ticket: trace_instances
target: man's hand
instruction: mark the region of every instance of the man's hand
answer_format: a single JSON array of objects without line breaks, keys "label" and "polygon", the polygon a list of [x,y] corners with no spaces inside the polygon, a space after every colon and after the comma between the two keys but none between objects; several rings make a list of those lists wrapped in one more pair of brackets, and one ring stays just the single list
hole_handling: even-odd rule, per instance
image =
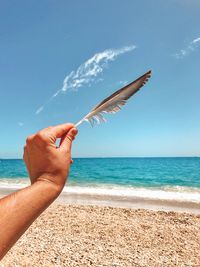
[{"label": "man's hand", "polygon": [[[69,172],[71,157],[71,144],[77,133],[77,130],[73,124],[63,124],[53,127],[47,128],[27,138],[26,144],[24,148],[24,158],[30,177],[32,185],[17,191],[1,199],[0,200],[0,260],[32,223],[58,196],[62,190]],[[56,147],[56,142],[57,138],[62,138],[59,147]]]},{"label": "man's hand", "polygon": [[[42,130],[34,135],[28,137],[24,149],[24,159],[29,175],[32,184],[39,181],[48,182],[52,183],[55,187],[58,192],[61,192],[66,181],[69,172],[71,160],[71,145],[77,133],[77,129],[75,128],[73,124],[63,124],[56,126],[47,128]],[[61,137],[61,141],[59,147],[56,146],[56,140]]]}]

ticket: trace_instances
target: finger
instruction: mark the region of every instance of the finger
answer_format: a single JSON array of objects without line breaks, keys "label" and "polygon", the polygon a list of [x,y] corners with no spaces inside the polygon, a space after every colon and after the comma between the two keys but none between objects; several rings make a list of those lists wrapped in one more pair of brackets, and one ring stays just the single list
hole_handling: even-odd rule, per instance
[{"label": "finger", "polygon": [[70,123],[64,123],[66,124],[55,125],[57,126],[49,127],[47,128],[42,130],[42,134],[47,135],[49,135],[55,138],[59,138],[63,136],[65,134],[72,128],[74,127],[74,125]]},{"label": "finger", "polygon": [[65,152],[70,152],[71,150],[71,146],[72,142],[75,138],[75,137],[78,132],[78,130],[74,127],[71,129],[70,129],[68,133],[62,137],[60,147],[60,149],[65,150]]},{"label": "finger", "polygon": [[[78,131],[77,128],[74,127],[70,130],[74,129],[72,132],[71,134],[70,132],[68,138],[71,139],[73,140],[71,141],[73,141]],[[60,142],[59,147],[61,147],[64,141],[67,136],[67,134],[64,134],[61,138]],[[74,134],[73,132],[74,130],[75,132]]]}]

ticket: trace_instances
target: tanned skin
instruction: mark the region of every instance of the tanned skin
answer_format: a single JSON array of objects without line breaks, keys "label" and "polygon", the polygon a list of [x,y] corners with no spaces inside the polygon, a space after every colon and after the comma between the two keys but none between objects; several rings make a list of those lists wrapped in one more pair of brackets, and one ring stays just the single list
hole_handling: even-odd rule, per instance
[{"label": "tanned skin", "polygon": [[[35,220],[60,194],[64,186],[69,172],[71,162],[72,164],[71,155],[71,150],[72,142],[77,134],[77,130],[73,124],[64,124],[46,128],[35,134],[28,137],[24,149],[24,159],[29,175],[31,181],[31,185],[25,188],[5,197],[0,200],[0,259],[1,259]],[[61,141],[59,147],[56,146],[56,140],[61,137]]]}]

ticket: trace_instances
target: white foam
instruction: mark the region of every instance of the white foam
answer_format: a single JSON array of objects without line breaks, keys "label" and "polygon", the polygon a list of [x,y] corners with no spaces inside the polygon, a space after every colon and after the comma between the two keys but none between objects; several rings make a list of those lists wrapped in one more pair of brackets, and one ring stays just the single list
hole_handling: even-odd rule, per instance
[{"label": "white foam", "polygon": [[105,188],[93,187],[92,187],[67,186],[69,187],[65,187],[63,191],[67,193],[79,194],[92,195],[97,195],[116,196],[126,198],[140,198],[156,200],[169,200],[182,201],[200,203],[200,189],[194,189],[179,187],[179,191],[175,191],[173,187],[171,191],[170,192],[169,187],[166,191],[165,188],[161,189],[150,188],[122,187]]},{"label": "white foam", "polygon": [[[185,187],[177,186],[168,186],[161,188],[145,188],[129,187],[113,185],[104,185],[98,186],[100,185],[88,186],[73,186],[69,184],[63,188],[63,193],[76,194],[88,195],[105,196],[114,196],[124,198],[139,198],[155,200],[168,200],[189,202],[200,203],[200,188]],[[6,189],[17,190],[25,187],[30,184],[28,179],[18,179],[14,180],[8,179],[1,179],[0,184],[0,189]]]},{"label": "white foam", "polygon": [[30,183],[30,182],[28,178],[27,179],[21,178],[11,179],[5,178],[1,178],[0,181],[0,191],[1,189],[16,190],[21,189],[31,184]]}]

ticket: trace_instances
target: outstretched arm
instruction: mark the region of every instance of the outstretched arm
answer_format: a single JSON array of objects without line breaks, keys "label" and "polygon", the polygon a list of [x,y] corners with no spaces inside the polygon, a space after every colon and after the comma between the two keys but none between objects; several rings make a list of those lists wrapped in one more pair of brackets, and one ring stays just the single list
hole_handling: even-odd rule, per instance
[{"label": "outstretched arm", "polygon": [[[24,158],[31,181],[31,185],[8,196],[0,200],[0,260],[33,222],[60,194],[66,181],[69,171],[71,160],[71,144],[77,133],[77,131],[72,124],[63,124],[53,127],[47,128],[27,138],[26,144],[24,148]],[[56,142],[57,138],[61,138],[60,146],[56,147]]]}]

